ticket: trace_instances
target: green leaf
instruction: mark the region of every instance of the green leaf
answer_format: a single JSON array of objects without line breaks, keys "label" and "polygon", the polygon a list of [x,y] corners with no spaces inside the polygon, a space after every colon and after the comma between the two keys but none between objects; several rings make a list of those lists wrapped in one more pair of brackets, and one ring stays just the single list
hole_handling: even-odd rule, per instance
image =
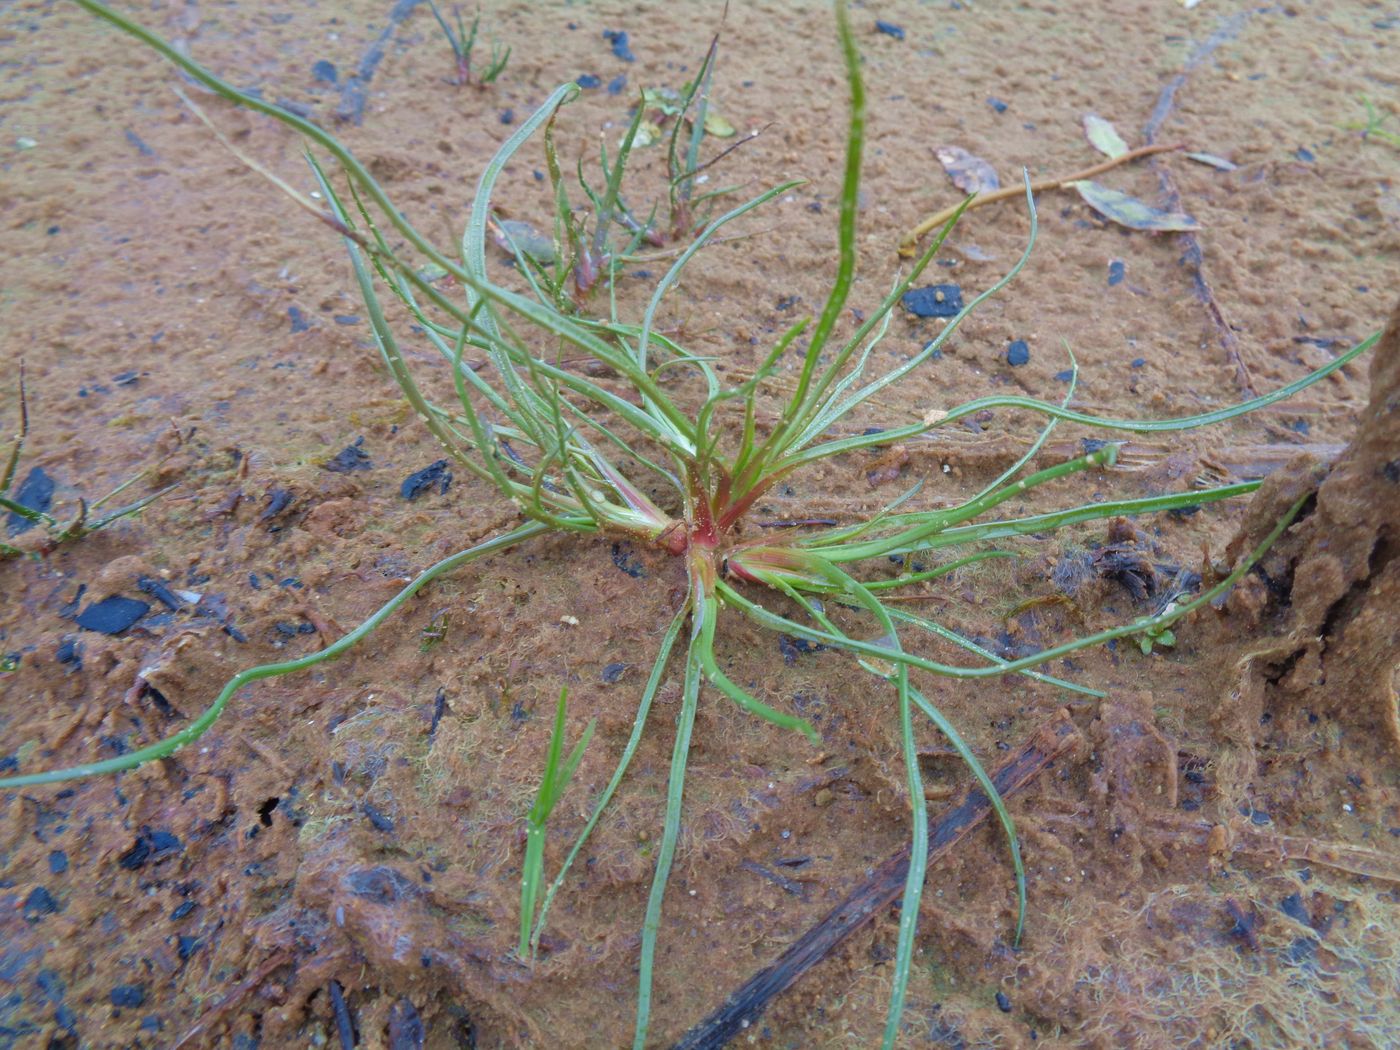
[{"label": "green leaf", "polygon": [[1131,229],[1160,232],[1180,232],[1200,229],[1199,223],[1185,213],[1164,211],[1120,191],[1108,188],[1089,180],[1080,180],[1065,184],[1076,189],[1090,207],[1109,220]]},{"label": "green leaf", "polygon": [[735,128],[720,114],[711,109],[705,115],[703,126],[706,134],[719,138],[733,137],[736,133]]},{"label": "green leaf", "polygon": [[1114,160],[1129,152],[1129,148],[1110,122],[1090,112],[1083,117],[1083,125],[1088,140],[1097,149]]},{"label": "green leaf", "polygon": [[651,146],[660,140],[662,133],[661,129],[657,123],[645,119],[640,122],[633,143],[634,148]]}]

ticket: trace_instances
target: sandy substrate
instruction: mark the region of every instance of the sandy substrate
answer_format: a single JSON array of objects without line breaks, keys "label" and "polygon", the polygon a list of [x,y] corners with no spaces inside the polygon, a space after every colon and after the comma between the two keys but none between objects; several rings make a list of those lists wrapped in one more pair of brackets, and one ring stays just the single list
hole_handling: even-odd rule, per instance
[{"label": "sandy substrate", "polygon": [[[0,1047],[338,1046],[331,987],[343,994],[362,1047],[613,1047],[630,1043],[641,923],[661,824],[681,670],[672,671],[632,770],[559,900],[533,969],[514,959],[524,814],[537,786],[559,686],[598,731],[551,825],[551,873],[610,775],[686,577],[678,559],[604,538],[540,540],[437,582],[350,656],[248,689],[200,744],[122,777],[0,793]],[[1177,626],[1177,647],[1144,656],[1130,643],[1056,663],[1051,671],[1109,692],[1098,704],[1025,680],[921,683],[990,767],[1068,709],[1080,743],[1016,796],[1032,908],[1023,944],[1013,951],[1014,897],[1003,838],[976,830],[931,869],[901,1046],[1393,1046],[1400,1042],[1396,891],[1400,849],[1396,716],[1399,331],[1374,352],[1293,400],[1212,430],[1127,443],[1121,468],[1054,485],[1017,513],[1274,472],[1257,502],[1067,531],[1017,548],[1025,557],[958,574],[920,607],[1010,653],[1141,616],[1154,599],[1099,575],[1065,596],[1062,568],[1112,541],[1165,565],[1225,564],[1325,475],[1308,515],[1225,605]],[[237,669],[311,651],[351,630],[419,569],[513,525],[513,508],[461,473],[406,500],[402,482],[441,457],[381,366],[337,240],[224,150],[174,95],[171,67],[67,2],[0,4],[0,307],[7,361],[25,360],[31,427],[14,488],[42,469],[60,517],[147,467],[133,495],[177,486],[138,516],[42,555],[0,560],[0,776],[109,757],[166,735],[193,718]],[[1070,191],[1041,195],[1039,243],[1016,282],[967,321],[944,349],[850,426],[892,426],[994,391],[1060,399],[1071,346],[1082,371],[1074,407],[1115,417],[1198,414],[1293,381],[1384,326],[1400,286],[1400,149],[1356,132],[1364,95],[1400,130],[1400,12],[1388,4],[1010,4],[953,2],[856,6],[870,109],[854,307],[869,310],[896,280],[903,231],[958,198],[933,150],[955,144],[990,162],[1004,183],[1057,176],[1098,162],[1080,121],[1098,112],[1135,147],[1152,139],[1229,159],[1228,172],[1171,152],[1102,176],[1104,184],[1190,213],[1199,232],[1155,235],[1106,223]],[[481,29],[514,49],[497,85],[453,87],[451,57],[425,4],[259,2],[142,4],[131,12],[236,84],[300,108],[342,138],[429,236],[456,243],[481,166],[560,81],[597,77],[558,121],[565,166],[619,138],[637,89],[685,82],[719,25],[720,4],[484,4]],[[695,730],[683,834],[661,931],[651,1045],[670,1046],[908,840],[908,809],[894,706],[840,653],[809,652],[726,615],[722,658],[733,679],[819,725],[820,750],[706,693]],[[744,237],[702,252],[663,310],[662,329],[737,371],[752,367],[797,316],[819,312],[832,274],[847,95],[827,6],[734,0],[724,27],[714,103],[740,133],[762,133],[716,167],[715,184],[806,183],[743,221]],[[796,476],[755,512],[758,520],[869,515],[921,479],[929,505],[975,491],[1017,458],[1036,421],[1003,411],[975,425]],[[897,927],[887,911],[771,1005],[735,1046],[878,1046]],[[929,273],[970,299],[1015,263],[1028,237],[1025,207],[1010,201],[968,214]],[[203,100],[238,148],[308,190],[299,141],[268,120]],[[501,179],[503,215],[546,224],[550,193],[536,144]],[[923,735],[931,811],[955,803],[969,777],[930,727]],[[899,311],[877,355],[887,368],[922,348],[941,323]],[[109,595],[147,603],[149,611],[116,636],[81,627],[76,618]],[[617,286],[620,312],[637,316],[665,262],[634,266]],[[18,423],[18,374],[0,378],[0,424]],[[661,156],[638,153],[638,195],[658,192]],[[1064,428],[1042,461],[1076,455],[1085,432]]]}]

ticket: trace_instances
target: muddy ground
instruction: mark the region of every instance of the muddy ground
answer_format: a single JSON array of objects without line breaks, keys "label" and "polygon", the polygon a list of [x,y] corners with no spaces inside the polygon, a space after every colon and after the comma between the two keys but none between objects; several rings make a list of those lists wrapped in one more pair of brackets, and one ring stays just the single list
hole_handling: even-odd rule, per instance
[{"label": "muddy ground", "polygon": [[[485,1047],[612,1047],[630,1042],[640,924],[660,826],[680,672],[673,670],[630,776],[559,901],[533,971],[513,960],[522,836],[561,683],[598,732],[551,826],[551,873],[611,772],[684,577],[679,561],[604,539],[563,538],[515,549],[435,584],[353,654],[308,673],[250,687],[199,745],[122,777],[0,793],[0,1047],[340,1046],[330,998],[341,989],[362,1046]],[[42,555],[0,562],[0,770],[25,772],[114,756],[185,725],[237,669],[312,651],[359,623],[418,569],[511,525],[512,510],[467,476],[404,499],[402,482],[440,457],[379,364],[343,252],[332,236],[227,153],[173,95],[173,69],[67,2],[0,4],[0,219],[3,223],[4,428],[18,423],[16,360],[25,359],[31,428],[15,487],[41,469],[61,516],[148,467],[132,495],[178,486],[138,516]],[[1227,605],[1179,625],[1175,649],[1090,651],[1051,670],[1110,693],[1100,704],[1024,680],[921,683],[991,766],[1068,706],[1083,742],[1016,797],[1032,912],[1018,951],[1008,858],[997,833],[979,830],[930,871],[902,1046],[1395,1046],[1400,1037],[1396,880],[1400,857],[1396,716],[1397,334],[1375,357],[1377,394],[1358,438],[1373,362],[1365,358],[1296,398],[1215,430],[1128,444],[1121,468],[1054,486],[1017,510],[1135,496],[1274,469],[1280,490],[1317,482],[1293,454],[1340,462],[1309,514]],[[858,4],[852,15],[865,60],[870,120],[854,306],[870,308],[895,279],[900,233],[956,197],[932,150],[961,145],[1011,179],[1055,176],[1096,163],[1080,119],[1097,111],[1135,147],[1148,135],[1230,160],[1228,171],[1169,154],[1103,176],[1104,183],[1194,216],[1196,234],[1128,232],[1063,191],[1040,197],[1040,241],[1020,278],[855,426],[889,425],[992,391],[1061,398],[1069,343],[1083,370],[1075,407],[1116,416],[1195,414],[1292,381],[1383,326],[1400,287],[1400,148],[1356,130],[1365,97],[1400,131],[1400,8],[1387,3],[1020,5],[954,2]],[[559,120],[565,165],[617,139],[637,89],[685,82],[720,22],[719,4],[484,4],[481,32],[513,47],[506,73],[489,89],[451,85],[452,59],[426,5],[258,3],[135,4],[130,11],[235,83],[305,110],[348,142],[418,225],[449,248],[461,234],[475,178],[491,153],[560,81],[596,77]],[[729,615],[721,627],[728,673],[822,728],[820,751],[705,694],[686,789],[687,819],[661,930],[652,1044],[670,1045],[908,839],[896,711],[849,660],[755,630]],[[717,169],[716,184],[808,179],[698,260],[663,312],[665,329],[737,370],[753,364],[798,314],[819,311],[831,273],[846,97],[829,9],[821,4],[732,2],[724,31],[714,104],[739,131],[764,130]],[[1151,607],[1120,574],[1065,591],[1062,572],[1112,539],[1163,565],[1222,563],[1288,501],[1278,490],[1244,503],[1027,540],[1014,567],[962,572],[920,606],[1009,653],[1123,621]],[[757,516],[861,516],[923,479],[929,503],[976,491],[1034,434],[1032,419],[1001,411],[970,429],[797,476]],[[896,929],[886,913],[774,1003],[739,1045],[865,1048],[879,1041]],[[1028,235],[1023,205],[970,212],[930,273],[970,298],[1014,263]],[[299,142],[270,121],[204,102],[235,143],[305,189]],[[509,217],[546,222],[550,201],[534,146],[507,169],[500,195]],[[929,728],[925,771],[936,814],[969,780]],[[899,313],[879,354],[890,365],[922,347],[940,322]],[[109,595],[150,606],[116,636],[77,622]],[[637,264],[618,285],[622,313],[636,315],[662,264]],[[1065,429],[1043,462],[1072,453],[1085,433]],[[657,156],[639,155],[638,185],[657,187]]]}]

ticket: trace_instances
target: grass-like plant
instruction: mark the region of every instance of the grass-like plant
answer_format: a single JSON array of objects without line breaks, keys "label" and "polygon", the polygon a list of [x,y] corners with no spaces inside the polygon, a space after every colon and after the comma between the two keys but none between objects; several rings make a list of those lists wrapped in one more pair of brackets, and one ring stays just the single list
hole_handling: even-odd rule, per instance
[{"label": "grass-like plant", "polygon": [[531,935],[540,888],[543,878],[545,841],[548,819],[555,805],[566,789],[591,739],[597,720],[590,720],[578,742],[565,759],[563,753],[566,725],[567,687],[560,692],[543,775],[534,804],[526,816],[526,850],[522,870],[522,888],[520,918],[520,938],[517,951],[521,958],[527,958],[531,952]]},{"label": "grass-like plant", "polygon": [[[436,20],[453,53],[455,68],[452,84],[461,88],[472,82],[472,54],[477,41],[480,19],[480,12],[475,16],[469,28],[465,25],[459,6],[454,8],[455,28],[445,19],[434,0],[429,0],[429,5]],[[505,69],[512,49],[507,47],[502,51],[499,45],[493,40],[491,50],[491,59],[484,69],[475,75],[479,87],[484,87],[494,82]]]},{"label": "grass-like plant", "polygon": [[[280,182],[285,192],[341,235],[383,360],[408,402],[457,465],[518,508],[521,525],[430,566],[361,626],[318,653],[239,672],[191,725],[166,739],[108,761],[0,779],[0,787],[40,784],[123,770],[172,753],[205,733],[239,690],[255,681],[311,667],[351,648],[431,580],[502,549],[550,533],[605,534],[654,546],[680,559],[688,578],[687,597],[661,640],[626,747],[583,830],[543,897],[530,940],[536,949],[551,902],[624,776],[668,666],[684,669],[663,827],[643,923],[634,1046],[643,1046],[650,1021],[655,954],[665,892],[680,832],[687,763],[698,704],[706,686],[754,716],[818,742],[821,736],[807,720],[762,700],[726,674],[715,651],[722,622],[739,618],[851,654],[886,687],[899,726],[912,822],[912,858],[903,897],[884,1046],[898,1034],[925,874],[927,823],[915,731],[916,718],[926,718],[946,737],[993,803],[1008,842],[1018,901],[1017,935],[1025,915],[1025,877],[1012,818],[972,749],[916,683],[915,673],[974,680],[1019,672],[1077,693],[1103,695],[1088,686],[1044,675],[1035,667],[1119,637],[1164,638],[1173,623],[1223,593],[1253,566],[1301,507],[1297,503],[1260,546],[1209,589],[1168,609],[1019,659],[1005,660],[935,620],[907,611],[889,598],[970,563],[1011,554],[997,543],[1108,517],[1151,513],[1243,496],[1259,482],[1073,506],[1049,513],[1000,517],[997,510],[1047,482],[1114,466],[1116,444],[1026,473],[1059,422],[1132,433],[1183,431],[1218,423],[1279,401],[1343,367],[1374,344],[1373,336],[1318,370],[1266,396],[1208,413],[1167,420],[1106,419],[1082,414],[1061,403],[1003,394],[930,409],[921,420],[877,433],[837,431],[853,412],[933,358],[969,313],[1008,284],[1027,259],[973,299],[922,352],[883,374],[869,374],[873,356],[900,298],[926,269],[957,215],[844,341],[833,338],[853,281],[865,109],[860,63],[843,2],[836,5],[836,23],[850,91],[847,150],[840,196],[834,280],[821,312],[786,329],[748,380],[727,386],[713,362],[655,330],[658,306],[696,254],[725,227],[795,185],[776,185],[706,223],[658,282],[640,320],[593,319],[565,309],[520,251],[517,288],[494,281],[486,265],[487,225],[495,183],[505,164],[578,90],[566,83],[512,135],[482,173],[458,257],[435,247],[401,214],[362,164],[332,136],[304,119],[232,87],[149,31],[93,0],[77,2],[148,45],[223,98],[274,118],[303,135],[320,156],[310,159],[328,209]],[[914,490],[869,519],[754,534],[739,528],[756,504],[785,478],[824,460],[912,438],[994,407],[1029,411],[1046,420],[1036,440],[992,483],[952,507],[918,509]],[[387,288],[446,364],[457,399],[448,407],[429,399],[403,353],[382,297]],[[661,372],[694,376],[705,393],[688,404],[661,382]],[[460,302],[421,275],[425,265],[452,276],[465,294]],[[923,654],[930,639],[965,651],[965,663],[937,660]],[[563,737],[558,720],[545,781],[558,781]],[[759,397],[767,389],[781,392],[777,418],[763,417]],[[604,378],[566,366],[564,354],[601,365]],[[1031,244],[1036,236],[1034,200],[1027,189]],[[658,485],[670,495],[657,502],[645,486]],[[467,368],[467,350],[485,363]],[[616,162],[608,182],[624,177]],[[905,566],[891,577],[890,558]]]},{"label": "grass-like plant", "polygon": [[[0,558],[49,553],[61,544],[98,531],[126,517],[132,516],[176,486],[167,486],[115,510],[98,513],[111,501],[151,473],[150,468],[134,475],[103,496],[91,502],[79,497],[77,509],[69,520],[61,521],[42,509],[22,502],[22,492],[12,494],[12,488],[29,429],[29,413],[23,361],[18,370],[19,425],[12,439],[10,450],[0,471],[0,507],[18,527],[7,528],[11,542],[0,541]],[[34,528],[40,531],[19,541],[14,536]]]}]

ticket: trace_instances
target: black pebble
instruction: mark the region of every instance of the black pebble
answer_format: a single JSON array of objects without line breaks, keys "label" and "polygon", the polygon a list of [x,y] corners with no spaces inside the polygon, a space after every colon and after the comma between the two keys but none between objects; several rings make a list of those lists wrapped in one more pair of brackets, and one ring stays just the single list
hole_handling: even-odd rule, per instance
[{"label": "black pebble", "polygon": [[182,961],[187,961],[193,953],[197,950],[201,943],[198,937],[189,935],[180,935],[177,939],[177,950],[179,957]]},{"label": "black pebble", "polygon": [[197,907],[196,902],[187,900],[176,907],[171,913],[170,917],[171,921],[177,921],[185,917]]},{"label": "black pebble", "polygon": [[647,574],[644,566],[637,558],[631,544],[624,541],[613,543],[611,549],[611,557],[614,564],[618,569],[633,578],[644,578]]},{"label": "black pebble", "polygon": [[1125,264],[1120,260],[1112,260],[1109,265],[1108,274],[1108,286],[1114,286],[1122,282],[1125,276]]},{"label": "black pebble", "polygon": [[369,454],[362,449],[364,438],[360,435],[353,444],[345,447],[331,460],[321,465],[325,470],[337,473],[350,473],[355,471],[368,470],[372,468]]},{"label": "black pebble", "polygon": [[145,1002],[145,990],[143,985],[137,984],[122,984],[112,988],[109,996],[111,1004],[115,1007],[128,1007],[132,1008],[139,1007]]},{"label": "black pebble", "polygon": [[118,386],[128,386],[136,384],[143,373],[133,370],[128,370],[117,374],[113,378],[113,382]]},{"label": "black pebble", "polygon": [[91,604],[79,614],[76,620],[78,626],[84,629],[108,635],[118,635],[125,631],[142,618],[150,609],[150,605],[144,602],[119,596],[109,596],[101,601]]},{"label": "black pebble", "polygon": [[312,66],[312,75],[317,82],[335,85],[338,79],[338,73],[335,65],[327,60],[319,60]]},{"label": "black pebble", "polygon": [[601,676],[602,681],[607,684],[614,684],[621,678],[629,666],[625,663],[617,662],[608,664],[603,668]]},{"label": "black pebble", "polygon": [[360,324],[360,317],[357,315],[333,315],[333,322],[341,326],[354,326]]},{"label": "black pebble", "polygon": [[168,609],[174,611],[179,609],[183,603],[161,580],[152,577],[143,575],[137,578],[138,589],[161,602]]},{"label": "black pebble", "polygon": [[629,45],[629,37],[626,31],[603,30],[602,36],[611,43],[614,56],[625,62],[635,62],[635,56],[632,52]]},{"label": "black pebble", "polygon": [[437,485],[441,494],[445,494],[451,484],[452,478],[446,458],[435,462],[425,468],[410,475],[401,483],[400,497],[407,500],[413,500]]},{"label": "black pebble", "polygon": [[33,889],[27,897],[23,905],[23,913],[25,918],[31,922],[35,922],[47,915],[53,914],[59,911],[59,904],[46,888],[40,886]]},{"label": "black pebble", "polygon": [[[47,512],[51,506],[55,483],[41,468],[37,467],[30,470],[18,490],[9,498],[14,502],[30,510],[42,513]],[[15,536],[32,527],[33,523],[18,513],[12,512],[7,517],[7,531],[10,536]]]},{"label": "black pebble", "polygon": [[35,982],[48,1001],[56,1004],[62,1002],[66,995],[66,986],[61,977],[53,969],[43,969],[35,977]]},{"label": "black pebble", "polygon": [[1137,357],[1130,363],[1130,367],[1137,369],[1144,367],[1146,363],[1146,359],[1142,357]]},{"label": "black pebble", "polygon": [[606,90],[609,95],[615,96],[621,94],[627,85],[627,74],[620,74],[608,83]]},{"label": "black pebble", "polygon": [[582,89],[595,89],[601,85],[601,80],[598,76],[590,74],[583,74],[576,78],[575,84]]},{"label": "black pebble", "polygon": [[498,116],[499,122],[503,125],[510,125],[514,123],[515,117],[513,109],[508,108],[500,111]]},{"label": "black pebble", "polygon": [[49,869],[52,874],[61,874],[67,871],[69,866],[69,861],[65,851],[61,850],[55,850],[50,852],[48,860]]},{"label": "black pebble", "polygon": [[995,1000],[998,1007],[1003,1013],[1009,1013],[1012,1009],[1012,1004],[1010,999],[1004,992],[998,991],[995,995]]},{"label": "black pebble", "polygon": [[392,833],[395,828],[394,821],[374,806],[368,803],[362,803],[362,811],[365,817],[376,830],[387,833]]},{"label": "black pebble", "polygon": [[389,1050],[423,1050],[426,1034],[424,1025],[417,1011],[407,998],[401,998],[390,1007],[388,1022],[388,1040]]},{"label": "black pebble", "polygon": [[905,30],[901,27],[893,23],[877,19],[875,23],[875,27],[878,32],[888,35],[896,39],[901,41],[905,39]]},{"label": "black pebble", "polygon": [[992,107],[997,113],[1003,113],[1009,108],[1008,103],[995,97],[990,97],[986,100],[988,105]]},{"label": "black pebble", "polygon": [[312,326],[301,309],[295,305],[288,308],[287,313],[291,323],[291,330],[294,334],[309,330]]},{"label": "black pebble", "polygon": [[82,645],[75,638],[69,637],[62,642],[56,652],[56,660],[63,664],[72,665],[70,670],[82,670]]},{"label": "black pebble", "polygon": [[267,495],[268,503],[258,517],[259,522],[268,521],[274,518],[288,508],[294,500],[294,495],[290,490],[279,488],[273,488]]},{"label": "black pebble", "polygon": [[1300,147],[1295,151],[1295,155],[1298,160],[1309,163],[1315,161],[1315,156],[1312,151],[1304,147]]},{"label": "black pebble", "polygon": [[1019,367],[1029,363],[1030,355],[1028,344],[1023,340],[1014,340],[1008,347],[1006,358],[1008,364],[1012,367]]},{"label": "black pebble", "polygon": [[126,870],[138,870],[149,862],[161,860],[167,856],[181,852],[183,847],[177,836],[165,831],[143,828],[134,845],[117,859],[119,866]]},{"label": "black pebble", "polygon": [[901,302],[905,309],[917,316],[924,317],[953,317],[962,310],[963,302],[960,286],[953,284],[938,284],[908,291],[902,297]]}]

